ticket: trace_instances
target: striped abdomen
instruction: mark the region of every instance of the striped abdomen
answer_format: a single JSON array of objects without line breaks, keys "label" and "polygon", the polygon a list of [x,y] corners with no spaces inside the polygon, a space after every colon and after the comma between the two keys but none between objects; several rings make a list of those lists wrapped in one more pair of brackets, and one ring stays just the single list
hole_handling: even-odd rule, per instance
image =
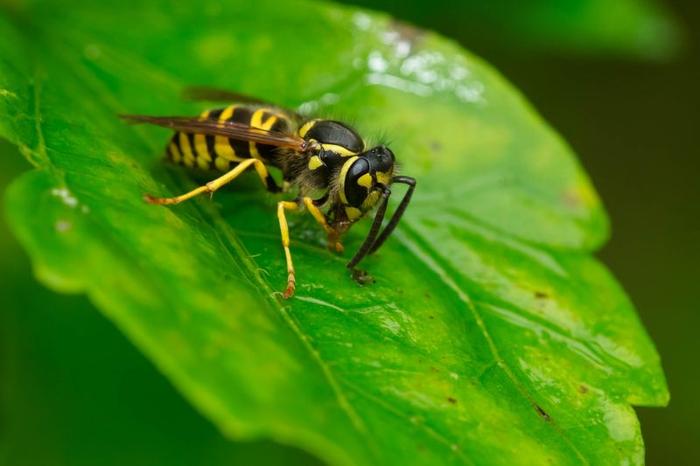
[{"label": "striped abdomen", "polygon": [[[221,136],[176,132],[173,136],[166,150],[168,158],[175,163],[206,170],[228,171],[238,162],[250,158],[257,158],[267,164],[273,162],[275,147],[248,141],[240,141]],[[275,108],[254,107],[243,105],[232,105],[225,108],[202,112],[201,118],[222,121],[229,121],[258,128],[284,132],[293,131],[291,119],[280,110]]]}]

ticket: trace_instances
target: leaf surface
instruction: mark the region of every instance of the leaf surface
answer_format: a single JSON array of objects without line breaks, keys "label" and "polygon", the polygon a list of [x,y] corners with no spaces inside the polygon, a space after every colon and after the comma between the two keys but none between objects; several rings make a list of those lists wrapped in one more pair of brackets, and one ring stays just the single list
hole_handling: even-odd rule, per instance
[{"label": "leaf surface", "polygon": [[[657,355],[626,296],[607,270],[590,255],[607,237],[607,220],[593,188],[569,149],[502,78],[481,61],[439,37],[392,22],[389,18],[323,3],[262,1],[229,5],[157,2],[40,3],[6,14],[0,23],[0,130],[37,168],[14,183],[7,196],[8,215],[42,282],[62,292],[84,292],[138,346],[202,413],[233,439],[266,437],[305,448],[331,464],[596,464],[643,463],[643,444],[633,405],[665,405],[668,395]],[[142,193],[176,194],[196,186],[190,177],[159,162],[168,133],[161,129],[123,125],[116,113],[197,114],[203,106],[178,99],[184,85],[207,84],[259,96],[302,111],[351,121],[370,138],[388,134],[403,171],[420,180],[415,199],[396,234],[365,266],[378,282],[361,288],[348,277],[344,258],[329,253],[314,221],[301,215],[290,220],[299,285],[293,301],[278,299],[286,276],[274,210],[278,198],[264,193],[253,175],[216,194],[167,209],[144,204]],[[345,240],[348,251],[358,248],[368,225],[354,227]]]}]

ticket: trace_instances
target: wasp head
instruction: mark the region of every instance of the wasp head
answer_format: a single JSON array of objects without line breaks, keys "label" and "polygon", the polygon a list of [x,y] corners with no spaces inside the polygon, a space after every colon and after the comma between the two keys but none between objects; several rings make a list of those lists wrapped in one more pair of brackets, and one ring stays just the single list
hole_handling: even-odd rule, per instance
[{"label": "wasp head", "polygon": [[352,157],[345,162],[340,172],[339,187],[339,195],[348,219],[352,221],[357,220],[376,205],[383,191],[388,187],[391,182],[394,170],[395,160],[393,152],[385,146],[380,145]]}]

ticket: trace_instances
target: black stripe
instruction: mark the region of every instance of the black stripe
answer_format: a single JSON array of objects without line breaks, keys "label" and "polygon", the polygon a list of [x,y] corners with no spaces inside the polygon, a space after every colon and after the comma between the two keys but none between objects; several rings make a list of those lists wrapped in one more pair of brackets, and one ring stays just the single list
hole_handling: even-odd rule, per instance
[{"label": "black stripe", "polygon": [[229,143],[230,147],[234,150],[236,156],[242,158],[250,158],[249,141],[242,141],[234,139],[229,138]]},{"label": "black stripe", "polygon": [[[258,154],[264,159],[269,159],[276,147],[269,145],[256,143]],[[261,125],[264,126],[270,118],[275,116],[268,111],[263,111],[261,119]],[[276,121],[272,128],[278,123]]]},{"label": "black stripe", "polygon": [[206,135],[205,138],[206,145],[207,151],[210,156],[212,160],[216,160],[217,156],[215,148],[215,136],[211,135]]},{"label": "black stripe", "polygon": [[278,117],[277,121],[272,125],[271,130],[274,131],[286,133],[290,131],[290,128],[288,120],[286,118],[282,118]]},{"label": "black stripe", "polygon": [[[228,121],[244,124],[249,126],[250,124],[253,112],[250,108],[242,107],[235,107],[233,114]],[[250,158],[249,141],[241,141],[229,138],[229,144],[237,156],[243,158]]]},{"label": "black stripe", "polygon": [[216,120],[218,120],[221,114],[222,112],[223,114],[224,109],[222,108],[223,109],[219,109],[211,110],[208,114],[208,115],[207,119]]},{"label": "black stripe", "polygon": [[190,149],[194,157],[197,158],[197,153],[195,148],[194,139],[194,134],[192,133],[185,133],[186,136],[189,142]]},{"label": "black stripe", "polygon": [[[212,162],[216,160],[217,156],[215,148],[215,135],[206,135],[205,138],[206,143],[207,151],[212,159]],[[208,115],[208,119],[213,120],[218,120],[220,116],[224,109],[217,109],[210,111]]]},{"label": "black stripe", "polygon": [[176,132],[172,137],[172,141],[177,148],[181,156],[179,162],[180,164],[184,164],[184,158],[182,149],[180,145],[179,137],[180,133]]},{"label": "black stripe", "polygon": [[200,156],[195,145],[194,137],[195,137],[194,133],[186,133],[190,146],[190,148],[195,160],[195,166],[201,169],[200,160],[204,160],[206,163],[205,169],[211,169],[212,165],[212,161],[207,161],[203,159]]},{"label": "black stripe", "polygon": [[253,113],[254,113],[255,109],[251,109],[247,107],[240,106],[235,108],[233,113],[229,120],[238,123],[250,126],[251,121]]},{"label": "black stripe", "polygon": [[[278,117],[274,124],[270,127],[270,130],[283,133],[287,133],[291,130],[289,122],[286,117],[282,117],[278,115],[265,111],[263,115],[262,121],[264,125],[270,117]],[[277,147],[271,145],[257,144],[258,152],[262,158],[270,160],[275,152],[276,154]]]},{"label": "black stripe", "polygon": [[268,173],[267,177],[266,178],[266,183],[268,191],[275,193],[281,192],[281,189],[276,183],[270,174]]}]

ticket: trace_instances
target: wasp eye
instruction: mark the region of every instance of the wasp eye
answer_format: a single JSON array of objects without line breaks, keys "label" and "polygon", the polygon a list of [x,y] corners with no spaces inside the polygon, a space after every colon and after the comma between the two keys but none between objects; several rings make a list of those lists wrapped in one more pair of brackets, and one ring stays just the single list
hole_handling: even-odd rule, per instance
[{"label": "wasp eye", "polygon": [[350,165],[347,172],[343,187],[346,198],[350,206],[360,207],[366,196],[369,190],[372,186],[372,178],[370,174],[370,164],[368,160],[361,158]]}]

